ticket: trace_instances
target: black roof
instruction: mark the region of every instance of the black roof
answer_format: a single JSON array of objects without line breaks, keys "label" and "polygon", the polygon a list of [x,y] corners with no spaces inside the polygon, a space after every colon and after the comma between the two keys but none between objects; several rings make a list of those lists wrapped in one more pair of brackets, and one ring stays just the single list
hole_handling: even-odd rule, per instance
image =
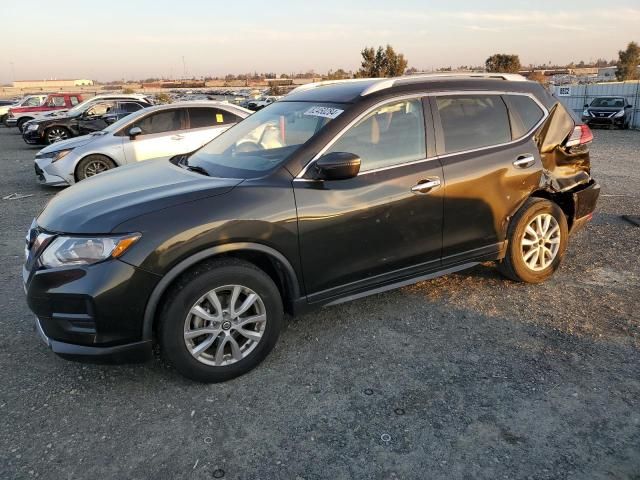
[{"label": "black roof", "polygon": [[543,88],[539,83],[530,81],[513,81],[495,78],[445,77],[433,77],[429,78],[421,77],[404,77],[395,79],[393,85],[382,88],[363,97],[361,95],[366,89],[386,80],[392,79],[366,79],[349,81],[320,85],[298,92],[294,91],[280,101],[298,101],[321,102],[352,103],[365,99],[383,98],[401,93],[426,92],[439,92],[467,90],[474,91],[498,91],[530,93],[539,97]]}]

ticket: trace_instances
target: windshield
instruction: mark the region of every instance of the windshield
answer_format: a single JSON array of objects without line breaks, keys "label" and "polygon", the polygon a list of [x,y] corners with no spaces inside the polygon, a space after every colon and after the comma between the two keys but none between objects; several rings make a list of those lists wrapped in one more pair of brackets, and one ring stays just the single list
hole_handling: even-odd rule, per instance
[{"label": "windshield", "polygon": [[345,104],[306,102],[284,102],[274,103],[247,118],[216,138],[192,155],[188,161],[190,166],[203,168],[210,176],[233,178],[254,178],[262,175],[267,171],[276,167],[297,150],[315,134],[345,110]]},{"label": "windshield", "polygon": [[593,107],[602,107],[623,108],[625,105],[625,99],[621,98],[597,98],[593,100],[590,106]]}]

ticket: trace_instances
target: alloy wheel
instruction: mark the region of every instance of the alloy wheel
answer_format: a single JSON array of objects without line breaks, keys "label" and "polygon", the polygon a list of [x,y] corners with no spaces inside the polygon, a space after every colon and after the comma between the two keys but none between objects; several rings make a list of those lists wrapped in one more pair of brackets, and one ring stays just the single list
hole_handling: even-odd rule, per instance
[{"label": "alloy wheel", "polygon": [[106,171],[110,169],[110,167],[105,161],[101,160],[94,160],[90,162],[85,166],[85,177],[90,177]]},{"label": "alloy wheel", "polygon": [[68,138],[68,133],[65,129],[61,128],[51,128],[47,133],[47,141],[51,144]]},{"label": "alloy wheel", "polygon": [[525,229],[520,242],[522,259],[529,269],[536,271],[540,271],[549,267],[557,256],[560,246],[561,236],[560,227],[554,216],[548,213],[541,213],[532,219]]},{"label": "alloy wheel", "polygon": [[191,355],[200,362],[212,366],[226,366],[237,362],[248,356],[257,346],[261,340],[265,331],[267,318],[264,302],[257,293],[245,286],[237,285],[225,285],[212,290],[203,295],[191,308],[184,322],[184,342]]}]

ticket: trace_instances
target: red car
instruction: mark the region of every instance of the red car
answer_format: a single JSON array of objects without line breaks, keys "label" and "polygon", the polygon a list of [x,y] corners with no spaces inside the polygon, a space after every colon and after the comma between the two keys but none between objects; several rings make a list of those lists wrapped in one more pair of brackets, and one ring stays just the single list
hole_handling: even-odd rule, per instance
[{"label": "red car", "polygon": [[9,109],[8,117],[5,124],[10,127],[16,125],[21,133],[24,123],[35,118],[39,118],[52,111],[69,109],[83,101],[82,95],[75,93],[57,93],[50,94],[42,105],[29,107],[17,107]]}]

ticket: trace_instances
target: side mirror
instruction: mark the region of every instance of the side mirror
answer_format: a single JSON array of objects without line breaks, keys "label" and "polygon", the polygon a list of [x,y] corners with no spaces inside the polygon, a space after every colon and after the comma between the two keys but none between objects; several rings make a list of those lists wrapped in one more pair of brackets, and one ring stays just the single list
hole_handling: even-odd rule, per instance
[{"label": "side mirror", "polygon": [[133,140],[139,135],[142,134],[142,131],[140,127],[131,127],[133,128],[129,129],[128,134],[130,139]]},{"label": "side mirror", "polygon": [[625,106],[625,109],[629,109],[634,107],[630,104],[629,104]]},{"label": "side mirror", "polygon": [[361,164],[361,160],[359,156],[348,152],[333,152],[323,156],[315,163],[316,175],[316,179],[327,180],[341,180],[355,177],[359,172]]},{"label": "side mirror", "polygon": [[584,104],[584,108],[588,108],[589,106],[589,104]]}]

